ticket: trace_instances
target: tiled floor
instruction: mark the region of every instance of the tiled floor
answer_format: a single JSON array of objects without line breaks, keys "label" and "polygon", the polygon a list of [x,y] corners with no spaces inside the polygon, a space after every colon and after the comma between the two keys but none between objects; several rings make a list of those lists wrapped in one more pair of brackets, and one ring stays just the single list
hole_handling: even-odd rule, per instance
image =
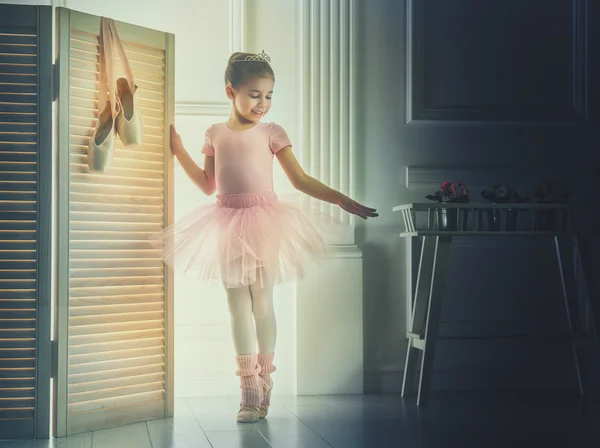
[{"label": "tiled floor", "polygon": [[235,422],[236,398],[195,399],[177,400],[174,418],[147,422],[93,432],[51,441],[0,441],[0,448],[239,448],[293,448],[297,447],[310,448],[441,448],[466,447],[489,448],[494,447],[511,448],[540,446],[546,448],[577,448],[600,447],[600,413],[597,406],[582,406],[575,395],[566,396],[551,392],[538,396],[525,392],[520,394],[447,394],[434,397],[427,407],[416,408],[413,399],[404,400],[396,395],[334,396],[312,397],[273,397],[274,403],[267,419],[255,424],[239,424]]}]

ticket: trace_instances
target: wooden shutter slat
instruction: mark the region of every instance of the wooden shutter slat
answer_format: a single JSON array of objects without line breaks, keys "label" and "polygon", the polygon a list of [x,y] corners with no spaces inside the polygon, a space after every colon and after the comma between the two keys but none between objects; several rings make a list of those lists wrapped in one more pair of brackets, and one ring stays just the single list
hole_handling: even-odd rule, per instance
[{"label": "wooden shutter slat", "polygon": [[5,86],[0,93],[0,103],[10,103],[30,105],[37,105],[37,100],[35,94],[21,93],[15,93],[8,90]]},{"label": "wooden shutter slat", "polygon": [[[124,158],[118,153],[113,160],[112,165],[115,169],[126,170],[133,176],[142,176],[154,177],[159,179],[163,179],[164,175],[161,164],[160,162],[149,161]],[[77,167],[85,166],[82,162],[86,161],[86,155],[76,154],[72,154],[71,159],[73,167]]]},{"label": "wooden shutter slat", "polygon": [[146,367],[164,364],[165,359],[164,354],[147,356],[132,355],[130,358],[84,363],[77,364],[75,363],[70,363],[69,370],[72,375],[85,374],[100,372],[107,372],[125,369],[131,369],[139,367]]},{"label": "wooden shutter slat", "polygon": [[28,309],[35,310],[35,299],[0,299],[0,309],[6,309],[10,308],[21,309]]},{"label": "wooden shutter slat", "polygon": [[[140,173],[145,173],[149,176],[153,176],[159,178],[164,178],[163,170],[161,170],[161,162],[159,161],[145,160],[139,157],[133,158],[123,157],[123,154],[115,154],[112,165],[116,169],[125,169],[137,174]],[[78,167],[84,165],[87,160],[87,155],[79,153],[72,153],[70,158],[73,166]],[[130,153],[126,153],[125,156],[130,155]],[[152,156],[151,152],[149,155]]]},{"label": "wooden shutter slat", "polygon": [[[119,186],[107,184],[108,185],[104,185],[104,191],[109,195],[113,196],[116,194],[120,194],[125,196],[146,197],[152,197],[156,198],[162,190],[162,188],[152,188],[135,186]],[[97,187],[93,185],[78,183],[73,183],[71,191],[76,193],[91,194],[97,194]]]},{"label": "wooden shutter slat", "polygon": [[2,140],[5,144],[18,143],[26,143],[35,145],[37,142],[37,134],[29,132],[18,132],[16,129],[12,132],[3,132],[1,135]]},{"label": "wooden shutter slat", "polygon": [[127,348],[143,348],[163,346],[164,340],[164,335],[160,334],[155,336],[141,339],[127,340],[120,340],[104,342],[92,344],[73,345],[69,346],[69,355],[89,354],[100,353],[126,349]]},{"label": "wooden shutter slat", "polygon": [[[23,82],[23,79],[20,79],[16,82],[7,82],[0,79],[0,87],[2,90],[4,92],[12,94],[34,94],[37,92],[37,88],[36,84],[29,82]],[[6,97],[2,95],[2,101],[7,101]]]},{"label": "wooden shutter slat", "polygon": [[[5,102],[0,100],[0,112],[5,112],[15,114],[23,113],[26,114],[35,114],[37,111],[37,105],[34,103],[27,103]],[[0,71],[2,68],[0,65]]]},{"label": "wooden shutter slat", "polygon": [[[99,44],[93,44],[76,40],[75,38],[72,42],[72,46],[71,50],[73,58],[84,61],[99,62]],[[161,56],[138,52],[130,52],[131,57],[130,59],[130,63],[134,62],[143,65],[157,66],[164,69],[164,60]],[[122,64],[118,66],[122,69]]]},{"label": "wooden shutter slat", "polygon": [[37,64],[8,63],[0,63],[0,72],[7,74],[18,74],[22,76],[27,75],[32,75],[37,74],[38,69]]},{"label": "wooden shutter slat", "polygon": [[31,48],[37,48],[37,35],[34,29],[27,27],[3,27],[2,32],[0,32],[0,44],[5,45],[5,44],[14,45],[22,45]]},{"label": "wooden shutter slat", "polygon": [[164,363],[160,362],[152,365],[136,366],[127,368],[123,368],[107,371],[94,371],[93,373],[77,374],[70,375],[69,380],[69,384],[79,384],[93,381],[112,380],[122,377],[146,375],[160,373],[164,371]]},{"label": "wooden shutter slat", "polygon": [[17,388],[13,388],[8,390],[3,390],[3,395],[7,398],[30,398],[34,397],[35,391],[35,387],[21,387]]},{"label": "wooden shutter slat", "polygon": [[[161,230],[162,226],[158,223],[134,222],[135,223],[127,222],[113,222],[107,221],[103,222],[85,221],[75,221],[71,223],[71,230],[88,230],[121,231],[125,232],[138,231],[144,231],[157,232]],[[111,266],[123,266],[115,262],[112,262]]]},{"label": "wooden shutter slat", "polygon": [[[136,53],[141,53],[155,56],[158,58],[164,58],[164,50],[155,48],[137,43],[127,41],[123,39],[123,45],[126,50],[128,57]],[[81,42],[95,45],[98,49],[100,42],[99,35],[80,31],[73,29],[71,35],[72,48],[75,47]],[[120,36],[122,40],[124,36]]]},{"label": "wooden shutter slat", "polygon": [[[97,98],[98,86],[96,83],[95,85],[88,81],[88,84],[83,87],[73,87],[71,90],[71,97],[78,100],[95,100]],[[140,105],[143,100],[149,105],[156,106],[152,108],[160,107],[164,100],[164,95],[161,93],[138,90],[139,94],[136,92],[136,99],[140,99]]]},{"label": "wooden shutter slat", "polygon": [[162,304],[164,301],[164,297],[161,290],[160,292],[154,293],[122,295],[110,295],[94,297],[83,297],[73,298],[71,304],[76,314],[79,307],[97,306],[136,305],[149,304],[153,305],[158,303]]},{"label": "wooden shutter slat", "polygon": [[89,402],[108,402],[110,398],[124,397],[128,395],[137,395],[142,393],[155,392],[162,392],[163,388],[163,380],[147,383],[143,383],[115,388],[77,393],[71,393],[69,397],[69,404],[73,404]]},{"label": "wooden shutter slat", "polygon": [[[111,165],[111,176],[125,178],[132,180],[145,180],[149,177],[156,182],[156,186],[162,183],[163,174],[160,170],[152,169],[143,169],[137,168],[131,169],[123,168],[119,166]],[[71,169],[73,173],[90,173],[87,164],[81,164],[71,163]]]},{"label": "wooden shutter slat", "polygon": [[141,357],[165,355],[164,346],[151,346],[153,347],[131,349],[129,348],[121,350],[109,351],[105,352],[79,355],[69,355],[69,365],[77,365],[85,363],[94,362],[119,360],[137,357]]},{"label": "wooden shutter slat", "polygon": [[[145,384],[154,383],[158,381],[164,381],[164,372],[160,372],[156,373],[140,374],[134,375],[122,376],[110,379],[99,380],[95,380],[77,383],[73,383],[69,385],[69,393],[76,394],[80,394],[98,391],[105,389],[110,389],[121,388],[131,386],[138,384]],[[157,347],[151,349],[164,351],[164,348]],[[93,355],[100,356],[103,354],[99,353]]]},{"label": "wooden shutter slat", "polygon": [[[35,219],[36,219],[36,212],[28,211],[13,211],[11,212],[7,211],[2,213],[2,220],[7,223],[13,221],[15,225],[19,225],[21,223]],[[11,185],[16,185],[14,184],[8,184]]]},{"label": "wooden shutter slat", "polygon": [[24,211],[35,212],[37,207],[37,203],[33,201],[20,201],[13,199],[15,198],[11,198],[7,200],[0,200],[0,213],[7,211]]},{"label": "wooden shutter slat", "polygon": [[[90,278],[72,279],[70,283],[71,288],[82,288],[105,287],[110,288],[131,286],[137,288],[142,288],[145,286],[153,286],[162,285],[162,276],[144,277],[145,276],[129,277],[118,277],[109,277],[94,279]],[[139,289],[135,290],[136,291],[142,291]]]},{"label": "wooden shutter slat", "polygon": [[[10,43],[2,42],[0,39],[0,54],[19,55],[29,55],[35,58],[37,57],[37,48],[36,44]],[[37,63],[37,59],[33,60]]]},{"label": "wooden shutter slat", "polygon": [[[99,89],[99,84],[98,79],[92,78],[88,76],[84,77],[78,76],[72,80],[73,83],[71,91],[71,96],[74,98],[85,98],[94,100],[98,97],[90,95],[92,93],[97,93]],[[136,78],[136,84],[139,88],[135,98],[139,98],[151,101],[164,101],[164,92],[158,89],[160,83],[150,82],[141,79],[138,81]]]},{"label": "wooden shutter slat", "polygon": [[115,397],[110,399],[93,401],[72,405],[68,407],[70,413],[78,413],[80,412],[97,410],[101,411],[107,408],[133,404],[137,404],[141,405],[146,402],[151,401],[156,401],[163,402],[163,390],[156,392],[150,392],[128,395],[121,397]]},{"label": "wooden shutter slat", "polygon": [[[10,291],[6,290],[0,290],[0,300],[28,299],[29,300],[35,301],[35,297],[36,293],[35,290],[25,290],[14,290]],[[1,351],[1,345],[0,348]]]},{"label": "wooden shutter slat", "polygon": [[72,201],[81,203],[86,200],[98,203],[124,205],[139,205],[157,207],[157,206],[164,207],[164,199],[154,196],[133,196],[125,195],[107,194],[101,195],[96,192],[92,194],[72,193],[71,196]]},{"label": "wooden shutter slat", "polygon": [[116,253],[109,251],[98,249],[91,253],[80,250],[72,250],[71,253],[72,260],[83,260],[81,259],[91,260],[106,259],[104,260],[135,259],[143,258],[160,259],[160,251],[155,249],[147,249],[123,251]]},{"label": "wooden shutter slat", "polygon": [[[33,338],[21,338],[11,337],[0,340],[3,348],[14,349],[29,349],[34,350],[36,346],[35,339]],[[2,372],[0,375],[5,378],[9,378],[22,375],[20,371],[14,371],[10,370],[0,369]]]},{"label": "wooden shutter slat", "polygon": [[[36,266],[36,261],[34,260],[14,259],[8,260],[4,258],[0,258],[0,270],[11,269],[20,269],[35,270]],[[1,304],[0,307],[1,309]]]},{"label": "wooden shutter slat", "polygon": [[[164,337],[164,333],[162,329],[158,328],[150,328],[146,329],[124,331],[117,333],[74,335],[70,337],[70,346],[76,346],[92,344],[97,344],[127,340],[130,341],[148,338]],[[20,341],[14,341],[15,344]]]},{"label": "wooden shutter slat", "polygon": [[113,304],[109,305],[96,306],[92,305],[76,306],[71,310],[71,319],[81,319],[71,321],[75,324],[78,322],[88,322],[84,319],[88,319],[90,323],[103,323],[108,321],[129,320],[137,316],[141,319],[150,314],[155,319],[160,317],[164,317],[164,305],[161,303],[150,303],[142,302],[142,303],[122,305]]},{"label": "wooden shutter slat", "polygon": [[107,268],[81,269],[72,268],[70,271],[72,279],[87,279],[99,277],[105,278],[128,277],[150,276],[161,277],[164,271],[162,266],[152,268],[150,267],[137,267],[134,262],[129,261],[126,267],[114,267],[112,266]]},{"label": "wooden shutter slat", "polygon": [[106,175],[102,176],[98,174],[82,173],[74,172],[71,177],[73,183],[94,184],[99,186],[104,185],[115,185],[129,187],[144,187],[149,188],[162,189],[164,185],[161,180],[143,179],[112,175],[106,173]]},{"label": "wooden shutter slat", "polygon": [[[0,329],[0,341],[11,339],[11,338],[16,339],[35,339],[36,333],[35,328],[31,329]],[[33,363],[31,367],[35,367]],[[10,368],[12,366],[6,366]]]},{"label": "wooden shutter slat", "polygon": [[[163,321],[163,315],[158,320],[150,320],[110,323],[90,325],[73,325],[69,322],[71,326],[69,333],[72,337],[81,336],[87,336],[91,335],[101,337],[108,334],[112,336],[119,334],[125,334],[137,331],[156,330],[161,330],[164,328]],[[13,337],[21,336],[20,334]]]},{"label": "wooden shutter slat", "polygon": [[[164,83],[164,65],[144,63],[130,60],[131,69],[134,77],[157,83]],[[73,68],[94,73],[99,71],[99,54],[89,53],[74,51],[71,58]],[[115,62],[114,66],[118,76],[123,76],[124,70],[122,63],[119,60]],[[22,63],[14,57],[9,61],[12,63]],[[1,65],[1,55],[0,57],[0,67]]]},{"label": "wooden shutter slat", "polygon": [[[37,67],[37,55],[24,53],[18,54],[2,54],[2,48],[0,48],[0,67],[6,65],[15,66]],[[35,47],[32,48],[35,50]]]},{"label": "wooden shutter slat", "polygon": [[[29,88],[33,88],[33,91],[37,92],[37,74],[22,74],[18,73],[14,74],[4,73],[0,73],[0,85],[9,87],[13,86],[25,86]],[[37,120],[35,118],[31,121],[37,123]],[[10,117],[6,117],[7,119]]]},{"label": "wooden shutter slat", "polygon": [[81,250],[94,250],[99,248],[100,246],[104,249],[109,249],[117,251],[128,250],[143,249],[147,247],[148,243],[149,242],[137,241],[130,242],[126,241],[104,241],[101,245],[97,242],[91,241],[92,242],[78,241],[72,241],[71,246],[72,249]]},{"label": "wooden shutter slat", "polygon": [[[0,259],[4,255],[8,258],[18,257],[19,253],[23,251],[29,251],[33,254],[36,249],[36,241],[4,241],[0,240]],[[5,252],[9,252],[8,254]]]},{"label": "wooden shutter slat", "polygon": [[[7,164],[22,163],[36,164],[36,152],[23,152],[19,153],[13,152],[5,152],[2,154],[2,158]],[[34,165],[34,169],[36,168]]]},{"label": "wooden shutter slat", "polygon": [[[117,213],[108,213],[86,212],[82,211],[80,212],[73,212],[73,217],[74,221],[81,222],[91,221],[100,222],[116,222],[139,223],[162,223],[162,217],[157,214],[134,214],[128,215]],[[143,247],[142,249],[153,250],[147,247]],[[107,246],[106,249],[110,249]],[[101,248],[97,249],[101,251]]]},{"label": "wooden shutter slat", "polygon": [[[37,117],[36,113],[22,114],[16,114],[5,112],[0,112],[0,122],[5,123],[13,123],[21,125],[22,124],[28,124],[33,125],[37,127]],[[0,82],[10,82],[8,81],[3,81],[3,75],[0,74]]]},{"label": "wooden shutter slat", "polygon": [[[22,378],[0,378],[0,390],[9,390],[21,388],[34,388],[35,384],[35,377],[24,377]],[[31,418],[30,415],[34,412],[30,413],[26,413],[19,416],[17,413],[13,418]],[[2,417],[2,412],[0,409],[0,418],[11,418],[9,417]]]},{"label": "wooden shutter slat", "polygon": [[4,287],[8,287],[9,284],[3,282],[12,281],[20,282],[29,281],[34,281],[37,277],[35,269],[31,270],[23,269],[7,269],[2,272],[3,277],[0,281],[0,286]]}]

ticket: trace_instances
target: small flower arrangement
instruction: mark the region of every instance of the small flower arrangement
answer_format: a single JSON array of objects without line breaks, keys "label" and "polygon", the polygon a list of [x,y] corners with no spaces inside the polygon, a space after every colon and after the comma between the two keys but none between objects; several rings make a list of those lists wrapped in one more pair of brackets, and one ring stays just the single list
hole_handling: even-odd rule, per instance
[{"label": "small flower arrangement", "polygon": [[435,194],[426,196],[426,199],[438,202],[451,203],[465,203],[469,202],[469,191],[464,183],[460,181],[450,182],[452,181],[446,181],[441,184],[440,189],[434,193]]},{"label": "small flower arrangement", "polygon": [[518,189],[517,189],[510,184],[505,183],[503,184],[497,184],[485,190],[481,193],[484,199],[493,203],[519,203],[528,202],[530,199],[522,195],[521,194]]},{"label": "small flower arrangement", "polygon": [[534,191],[534,197],[538,203],[567,203],[571,195],[569,188],[566,184],[555,181],[547,181],[539,184]]}]

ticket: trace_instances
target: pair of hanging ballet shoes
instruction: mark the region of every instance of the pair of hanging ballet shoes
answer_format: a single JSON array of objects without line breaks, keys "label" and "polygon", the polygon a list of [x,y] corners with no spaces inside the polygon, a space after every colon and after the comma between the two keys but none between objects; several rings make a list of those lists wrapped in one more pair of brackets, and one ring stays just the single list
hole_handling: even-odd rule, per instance
[{"label": "pair of hanging ballet shoes", "polygon": [[95,131],[90,141],[88,153],[88,164],[91,172],[107,172],[113,159],[117,133],[125,146],[138,145],[143,139],[143,122],[136,103],[135,94],[138,89],[137,85],[133,85],[133,92],[127,79],[122,77],[117,80],[117,110],[116,117],[113,117],[110,101],[108,101],[105,108],[99,115]]}]

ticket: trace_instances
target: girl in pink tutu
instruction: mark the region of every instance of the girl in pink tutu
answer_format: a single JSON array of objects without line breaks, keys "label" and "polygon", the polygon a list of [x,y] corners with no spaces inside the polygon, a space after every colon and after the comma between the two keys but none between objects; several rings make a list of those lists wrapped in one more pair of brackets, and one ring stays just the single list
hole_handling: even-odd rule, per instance
[{"label": "girl in pink tutu", "polygon": [[171,127],[171,149],[190,178],[207,196],[217,192],[216,203],[199,207],[151,239],[163,250],[166,264],[194,273],[200,280],[221,282],[226,289],[241,390],[241,402],[237,418],[238,422],[255,422],[267,415],[273,383],[271,375],[275,370],[273,362],[277,330],[272,297],[274,285],[303,277],[306,263],[323,258],[326,254],[325,243],[310,215],[295,205],[281,200],[273,190],[273,159],[275,155],[295,189],[318,199],[338,205],[343,209],[364,219],[377,216],[376,210],[362,205],[321,183],[304,172],[294,156],[291,143],[284,129],[275,123],[262,122],[263,117],[269,112],[275,77],[267,55],[263,54],[235,53],[230,57],[225,74],[226,93],[232,104],[231,114],[227,122],[211,125],[206,132],[202,152],[205,156],[203,169],[196,164],[185,149],[180,136]]}]

